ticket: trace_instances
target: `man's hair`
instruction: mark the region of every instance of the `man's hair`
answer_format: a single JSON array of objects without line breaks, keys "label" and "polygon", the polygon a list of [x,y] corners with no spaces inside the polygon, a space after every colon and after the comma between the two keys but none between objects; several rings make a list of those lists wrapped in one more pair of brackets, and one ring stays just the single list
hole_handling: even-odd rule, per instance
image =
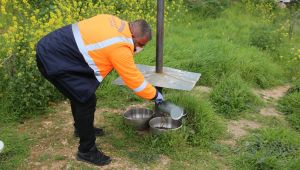
[{"label": "man's hair", "polygon": [[147,36],[150,41],[152,38],[152,34],[150,25],[144,20],[142,19],[138,19],[140,20],[136,20],[132,22],[133,24],[133,25],[137,26],[139,31],[139,35],[136,36],[142,37]]}]

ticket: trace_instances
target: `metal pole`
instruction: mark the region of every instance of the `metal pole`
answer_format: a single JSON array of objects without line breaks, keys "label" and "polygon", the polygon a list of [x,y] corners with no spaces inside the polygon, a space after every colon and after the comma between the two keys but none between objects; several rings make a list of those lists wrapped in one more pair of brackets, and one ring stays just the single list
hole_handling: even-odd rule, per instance
[{"label": "metal pole", "polygon": [[164,26],[164,0],[157,0],[157,27],[156,48],[156,72],[158,73],[162,73],[163,71],[163,44]]},{"label": "metal pole", "polygon": [[[156,44],[156,73],[163,73],[163,44],[164,26],[164,0],[157,0],[157,26],[156,33],[157,31]],[[161,114],[158,110],[158,106],[155,102],[155,116],[162,116],[162,112]],[[162,87],[156,87],[161,94],[162,92]]]}]

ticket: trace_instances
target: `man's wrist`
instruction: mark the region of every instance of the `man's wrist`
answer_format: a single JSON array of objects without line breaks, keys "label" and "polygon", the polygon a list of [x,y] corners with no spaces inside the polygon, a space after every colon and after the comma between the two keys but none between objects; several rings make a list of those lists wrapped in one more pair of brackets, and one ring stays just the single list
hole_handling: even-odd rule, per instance
[{"label": "man's wrist", "polygon": [[156,88],[156,92],[155,96],[150,100],[155,100],[157,98],[158,94],[159,93],[157,89]]}]

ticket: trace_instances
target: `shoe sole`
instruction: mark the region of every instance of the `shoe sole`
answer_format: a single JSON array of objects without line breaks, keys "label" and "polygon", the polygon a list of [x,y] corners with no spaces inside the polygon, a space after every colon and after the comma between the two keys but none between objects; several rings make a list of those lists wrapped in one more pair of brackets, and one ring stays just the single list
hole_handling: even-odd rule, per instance
[{"label": "shoe sole", "polygon": [[103,166],[107,165],[111,163],[111,159],[106,162],[105,162],[102,164],[96,164],[92,162],[90,162],[86,160],[81,158],[77,155],[76,154],[76,158],[79,162],[80,161],[94,165],[99,166]]}]

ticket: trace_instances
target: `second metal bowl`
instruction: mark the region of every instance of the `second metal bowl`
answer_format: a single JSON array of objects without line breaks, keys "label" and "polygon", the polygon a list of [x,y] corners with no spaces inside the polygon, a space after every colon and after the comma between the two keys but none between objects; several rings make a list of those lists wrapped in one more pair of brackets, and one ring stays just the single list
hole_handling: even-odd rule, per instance
[{"label": "second metal bowl", "polygon": [[156,118],[152,118],[149,122],[151,132],[155,134],[160,134],[164,132],[166,132],[172,130],[177,130],[181,128],[182,126],[182,121],[180,120],[174,120],[170,117],[154,117]]},{"label": "second metal bowl", "polygon": [[144,108],[133,108],[129,110],[128,110],[123,114],[124,120],[126,124],[133,127],[138,130],[143,130],[149,127],[149,121],[152,117],[154,113],[153,112],[152,110]]}]

